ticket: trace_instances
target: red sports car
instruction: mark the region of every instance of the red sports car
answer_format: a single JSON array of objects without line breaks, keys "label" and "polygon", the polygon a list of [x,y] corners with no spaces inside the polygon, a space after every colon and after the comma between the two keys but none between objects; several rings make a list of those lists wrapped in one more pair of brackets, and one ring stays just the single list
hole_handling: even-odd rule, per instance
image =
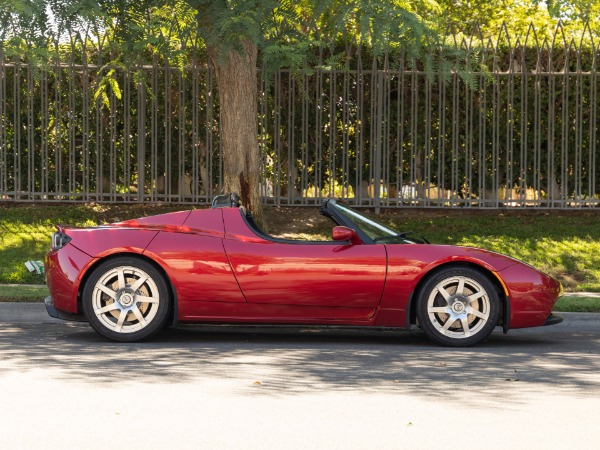
[{"label": "red sports car", "polygon": [[249,212],[239,205],[239,199],[233,194],[216,198],[211,209],[183,211],[85,229],[58,227],[52,238],[52,248],[46,257],[47,282],[51,295],[45,302],[51,317],[86,320],[99,334],[116,341],[137,341],[155,334],[169,324],[186,323],[237,323],[329,325],[411,329],[417,323],[434,342],[452,346],[468,346],[484,340],[497,325],[505,330],[559,323],[563,319],[552,314],[551,309],[562,292],[560,283],[526,264],[506,256],[475,248],[431,244],[410,233],[399,233],[331,198],[323,202],[321,213],[333,221],[332,241],[307,241],[276,238],[260,231]]}]

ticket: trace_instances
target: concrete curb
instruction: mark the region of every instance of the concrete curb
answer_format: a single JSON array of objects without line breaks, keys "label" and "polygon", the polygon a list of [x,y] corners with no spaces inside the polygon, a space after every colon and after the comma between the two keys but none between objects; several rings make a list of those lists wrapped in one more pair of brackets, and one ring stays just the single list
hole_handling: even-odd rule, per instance
[{"label": "concrete curb", "polygon": [[[0,303],[0,323],[66,323],[63,320],[52,318],[48,314],[44,303],[8,302]],[[577,313],[557,312],[557,315],[564,317],[565,321],[596,321],[600,322],[600,313]]]},{"label": "concrete curb", "polygon": [[600,293],[598,292],[565,292],[564,295],[566,297],[575,297],[586,298],[584,297],[591,298],[600,298]]}]

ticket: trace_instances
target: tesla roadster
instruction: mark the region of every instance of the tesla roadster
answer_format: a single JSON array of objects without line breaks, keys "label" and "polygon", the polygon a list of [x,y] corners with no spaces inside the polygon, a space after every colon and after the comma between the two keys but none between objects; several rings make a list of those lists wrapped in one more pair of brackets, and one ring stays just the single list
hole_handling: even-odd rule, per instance
[{"label": "tesla roadster", "polygon": [[212,208],[176,212],[90,228],[57,227],[46,261],[47,282],[51,295],[45,301],[49,316],[70,320],[86,320],[98,333],[111,340],[129,342],[141,340],[155,334],[168,325],[182,323],[238,323],[399,328],[420,327],[430,339],[442,345],[467,346],[483,341],[497,325],[505,330],[555,324],[563,320],[550,312],[563,290],[559,282],[524,263],[507,256],[475,248],[429,244],[422,237],[396,231],[333,199],[323,201],[321,213],[332,221],[331,241],[309,241],[277,238],[262,232],[234,194],[214,198]]}]

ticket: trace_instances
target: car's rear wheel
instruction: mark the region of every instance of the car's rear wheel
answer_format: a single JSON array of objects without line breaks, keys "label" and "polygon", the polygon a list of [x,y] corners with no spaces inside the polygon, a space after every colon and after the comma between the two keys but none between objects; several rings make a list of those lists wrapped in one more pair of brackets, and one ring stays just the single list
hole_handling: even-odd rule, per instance
[{"label": "car's rear wheel", "polygon": [[498,322],[500,307],[498,294],[489,279],[479,271],[469,268],[461,267],[451,268],[442,270],[427,280],[421,289],[417,307],[417,318],[421,327],[429,338],[438,343],[450,346],[467,346],[475,344],[486,338],[492,331]]},{"label": "car's rear wheel", "polygon": [[141,259],[129,257],[119,257],[100,264],[88,278],[82,293],[82,304],[84,312],[90,324],[97,332],[111,340],[125,342],[133,342],[147,338],[161,330],[167,322],[170,306],[169,290],[162,274],[151,264]]}]

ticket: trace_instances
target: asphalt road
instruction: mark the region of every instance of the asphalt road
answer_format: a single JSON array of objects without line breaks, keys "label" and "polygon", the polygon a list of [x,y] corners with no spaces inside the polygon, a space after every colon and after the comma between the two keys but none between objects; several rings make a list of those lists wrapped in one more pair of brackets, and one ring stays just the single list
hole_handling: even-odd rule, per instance
[{"label": "asphalt road", "polygon": [[256,329],[182,327],[168,330],[150,342],[120,345],[102,340],[86,324],[56,323],[0,323],[0,449],[64,449],[267,448],[371,448],[598,448],[600,440],[600,315],[570,315],[562,325],[511,332],[506,336],[496,330],[488,341],[472,349],[451,349],[434,346],[420,333],[358,333],[306,330],[289,331]]}]

